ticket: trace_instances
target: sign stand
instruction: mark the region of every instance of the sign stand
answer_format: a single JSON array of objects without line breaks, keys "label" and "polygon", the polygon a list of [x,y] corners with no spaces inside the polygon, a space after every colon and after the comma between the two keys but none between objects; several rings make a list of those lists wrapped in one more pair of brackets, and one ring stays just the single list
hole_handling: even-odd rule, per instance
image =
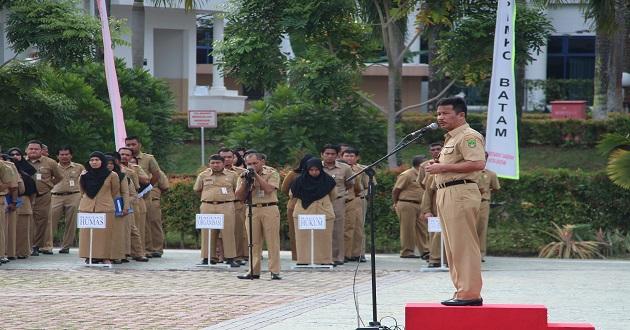
[{"label": "sign stand", "polygon": [[217,128],[217,111],[211,110],[188,110],[188,128],[201,128],[201,163],[202,165],[206,164],[207,160],[205,158],[205,128]]},{"label": "sign stand", "polygon": [[111,268],[113,264],[96,264],[92,263],[93,255],[93,231],[95,228],[100,229],[106,229],[106,213],[77,213],[77,228],[82,229],[89,229],[90,233],[89,246],[89,253],[88,264],[84,265],[87,267],[100,267]]},{"label": "sign stand", "polygon": [[197,264],[196,267],[226,268],[231,268],[230,264],[219,263],[215,264],[211,264],[211,242],[212,244],[211,231],[213,229],[224,229],[224,214],[196,214],[196,229],[207,229],[208,237],[207,251],[208,255],[208,264]]},{"label": "sign stand", "polygon": [[445,261],[444,248],[443,234],[441,228],[440,221],[439,217],[427,217],[428,225],[428,232],[432,233],[439,232],[440,234],[440,256],[441,264],[439,268],[434,268],[422,267],[420,272],[445,272],[450,270],[446,265]]},{"label": "sign stand", "polygon": [[294,265],[290,268],[295,269],[333,269],[333,265],[323,265],[315,264],[314,259],[314,230],[326,230],[326,219],[325,215],[305,215],[298,215],[298,224],[299,230],[310,230],[310,264],[306,265]]}]

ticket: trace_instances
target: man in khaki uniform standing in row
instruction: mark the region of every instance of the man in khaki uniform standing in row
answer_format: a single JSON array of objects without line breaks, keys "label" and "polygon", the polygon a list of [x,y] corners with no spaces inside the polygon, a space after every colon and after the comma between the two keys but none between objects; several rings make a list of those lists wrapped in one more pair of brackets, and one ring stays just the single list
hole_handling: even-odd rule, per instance
[{"label": "man in khaki uniform standing in row", "polygon": [[485,159],[484,140],[481,134],[471,128],[466,121],[467,108],[465,101],[461,98],[455,97],[440,100],[437,105],[437,118],[439,126],[448,131],[438,162],[433,161],[427,165],[425,169],[427,173],[435,174],[435,181],[437,188],[437,207],[443,230],[446,254],[451,278],[456,289],[454,296],[450,299],[441,302],[444,306],[480,306],[483,302],[481,295],[482,282],[481,273],[481,259],[477,227],[481,198],[477,183],[481,172],[485,167]]},{"label": "man in khaki uniform standing in row", "polygon": [[26,153],[28,157],[27,161],[38,171],[32,176],[36,183],[37,190],[37,194],[33,201],[33,218],[34,228],[32,237],[33,239],[33,250],[32,255],[39,255],[40,247],[43,254],[53,254],[52,246],[47,246],[52,239],[48,237],[52,235],[50,214],[51,202],[51,189],[64,178],[55,160],[42,155],[42,143],[36,140],[28,141]]},{"label": "man in khaki uniform standing in row", "polygon": [[[419,156],[415,156],[412,160],[412,167],[398,175],[396,182],[392,191],[393,207],[399,217],[400,223],[400,242],[401,246],[400,255],[401,258],[423,258],[427,256],[429,252],[429,239],[426,219],[422,216],[421,209],[421,203],[424,190],[421,184],[417,181],[419,177],[424,177],[424,169],[420,166],[425,157]],[[416,247],[421,255],[421,256],[414,255]]]},{"label": "man in khaki uniform standing in row", "polygon": [[[421,212],[425,221],[428,221],[429,217],[437,216],[437,211],[436,196],[437,188],[435,184],[435,175],[427,173],[424,178],[418,177],[417,181],[422,184],[424,191],[421,204]],[[441,250],[440,246],[442,242],[440,233],[429,233],[429,252],[428,267],[433,268],[440,267],[442,263],[441,256]],[[439,161],[439,157],[442,147],[442,143],[433,143],[428,147],[433,161]],[[432,161],[428,160],[419,165],[423,168]]]},{"label": "man in khaki uniform standing in row", "polygon": [[[354,180],[355,183],[352,189],[347,189],[347,195],[345,199],[345,212],[344,239],[345,261],[359,261],[361,254],[354,254],[353,248],[357,245],[355,241],[362,241],[363,235],[357,235],[359,233],[359,227],[363,228],[363,203],[362,199],[363,183],[362,179],[367,176],[362,174]],[[362,169],[357,163],[359,155],[359,151],[352,147],[347,147],[342,153],[342,160],[351,167],[353,174],[357,173]]]},{"label": "man in khaki uniform standing in row", "polygon": [[268,246],[269,266],[272,280],[280,280],[280,239],[279,235],[280,225],[280,213],[278,207],[277,191],[280,185],[280,175],[275,169],[264,165],[263,156],[259,153],[250,153],[245,156],[245,162],[248,170],[239,177],[236,197],[240,200],[246,200],[247,196],[248,182],[247,176],[253,176],[253,184],[251,188],[252,212],[252,228],[249,227],[249,214],[246,222],[247,228],[252,234],[252,254],[250,260],[253,272],[238,276],[239,279],[260,279],[263,238]]},{"label": "man in khaki uniform standing in row", "polygon": [[[235,198],[234,206],[235,212],[235,219],[234,232],[236,248],[236,261],[243,265],[245,264],[249,257],[247,232],[245,223],[246,215],[246,209],[244,201]],[[235,154],[230,148],[223,148],[219,150],[219,155],[224,158],[225,169],[235,172],[238,178],[245,170],[244,168],[234,166]]]},{"label": "man in khaki uniform standing in row", "polygon": [[[9,165],[9,162],[6,162],[0,159],[0,243],[0,264],[8,262],[7,256],[7,243],[11,243],[15,251],[15,223],[10,224],[11,221],[15,222],[17,218],[16,213],[16,207],[18,195],[19,179],[19,175],[15,166]],[[6,196],[10,196],[11,202],[7,204]],[[13,230],[9,230],[9,227],[13,227]],[[14,241],[10,242],[12,238]],[[11,234],[13,237],[9,237]]]},{"label": "man in khaki uniform standing in row", "polygon": [[79,178],[81,174],[85,169],[82,165],[72,161],[73,152],[71,146],[64,146],[58,150],[58,168],[63,175],[63,179],[53,187],[51,194],[51,208],[50,212],[51,218],[51,225],[46,244],[43,249],[52,250],[54,233],[57,229],[58,220],[62,217],[62,213],[65,217],[65,233],[64,231],[62,246],[59,253],[69,253],[69,248],[74,246],[76,231],[76,220],[78,207],[81,197],[79,183]]},{"label": "man in khaki uniform standing in row", "polygon": [[226,263],[233,267],[239,267],[241,263],[237,263],[233,260],[236,256],[235,225],[235,210],[234,206],[235,194],[235,190],[237,186],[237,173],[225,169],[225,165],[224,158],[217,154],[209,156],[208,167],[209,168],[199,174],[192,189],[201,197],[200,213],[205,214],[224,214],[224,225],[222,230],[211,230],[211,244],[210,249],[212,255],[208,256],[208,231],[204,229],[201,230],[201,247],[202,265],[213,264],[217,264],[216,247],[217,239],[220,231],[222,236],[223,250]]},{"label": "man in khaki uniform standing in row", "polygon": [[127,231],[126,239],[128,239],[129,254],[135,261],[142,262],[147,262],[145,247],[143,239],[146,219],[146,205],[144,199],[138,196],[139,190],[141,186],[147,184],[149,180],[147,175],[139,165],[128,163],[133,156],[132,150],[123,146],[118,151],[120,158],[119,163],[122,172],[126,174],[131,181],[129,185],[130,205],[133,212],[130,216]]},{"label": "man in khaki uniform standing in row", "polygon": [[332,246],[333,260],[335,265],[343,265],[345,260],[344,237],[345,215],[347,190],[353,189],[354,181],[346,182],[346,179],[354,174],[350,166],[344,163],[337,161],[337,157],[340,149],[337,145],[327,144],[321,150],[321,155],[324,171],[336,181],[337,196],[333,203],[335,218],[333,230]]},{"label": "man in khaki uniform standing in row", "polygon": [[132,150],[139,163],[138,164],[146,173],[149,177],[150,183],[154,188],[144,196],[145,201],[147,208],[147,219],[145,227],[145,235],[144,240],[147,257],[154,257],[158,258],[162,256],[164,240],[160,206],[160,201],[161,193],[158,188],[159,184],[161,170],[156,160],[153,155],[141,152],[142,145],[138,136],[130,136],[125,139],[126,147]]},{"label": "man in khaki uniform standing in row", "polygon": [[[481,195],[481,203],[479,215],[479,221],[477,227],[477,231],[480,243],[480,250],[482,262],[486,261],[483,259],[486,255],[487,237],[487,231],[489,216],[491,196],[492,192],[500,190],[500,185],[496,173],[487,169],[482,170],[478,184]],[[486,160],[487,158],[487,152],[486,154]]]}]

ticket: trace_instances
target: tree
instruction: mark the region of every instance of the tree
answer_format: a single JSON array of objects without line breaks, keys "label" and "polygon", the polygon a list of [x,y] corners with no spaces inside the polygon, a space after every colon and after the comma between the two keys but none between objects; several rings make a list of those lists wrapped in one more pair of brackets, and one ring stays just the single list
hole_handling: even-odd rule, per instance
[{"label": "tree", "polygon": [[608,164],[606,170],[608,175],[612,182],[626,189],[630,189],[630,135],[623,135],[616,133],[612,133],[604,136],[597,146],[597,149],[602,156],[608,156]]}]

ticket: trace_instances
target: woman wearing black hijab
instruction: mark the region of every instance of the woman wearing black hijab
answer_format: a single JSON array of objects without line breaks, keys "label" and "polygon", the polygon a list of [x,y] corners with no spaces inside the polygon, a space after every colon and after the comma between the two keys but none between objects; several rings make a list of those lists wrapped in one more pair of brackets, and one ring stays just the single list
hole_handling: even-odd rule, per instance
[{"label": "woman wearing black hijab", "polygon": [[[106,229],[93,229],[92,254],[92,258],[105,263],[110,263],[117,256],[112,256],[113,227],[116,220],[114,214],[115,210],[114,203],[114,199],[120,194],[120,181],[117,174],[107,169],[107,157],[101,152],[96,151],[91,154],[85,171],[81,176],[79,181],[82,194],[83,194],[79,205],[78,212],[83,213],[106,213]],[[89,258],[90,229],[81,229],[79,241],[79,254],[81,258]]]},{"label": "woman wearing black hijab", "polygon": [[18,259],[24,259],[31,255],[31,226],[33,210],[32,209],[32,199],[37,192],[35,182],[32,177],[36,173],[36,169],[26,160],[22,151],[18,148],[10,148],[7,152],[19,172],[25,187],[23,194],[19,194],[22,200],[22,205],[16,209],[17,220],[15,223],[15,254]]},{"label": "woman wearing black hijab", "polygon": [[335,180],[329,175],[324,172],[321,160],[317,158],[311,158],[306,161],[300,174],[293,182],[290,187],[291,193],[296,202],[293,214],[294,227],[296,228],[297,264],[307,264],[311,262],[310,257],[311,253],[310,230],[299,230],[299,215],[308,214],[323,214],[326,218],[326,230],[314,230],[314,263],[319,264],[332,264],[332,238],[333,224],[335,217],[332,201],[336,198]]},{"label": "woman wearing black hijab", "polygon": [[302,173],[303,169],[306,165],[306,161],[314,156],[307,154],[301,158],[298,167],[288,172],[284,178],[280,190],[289,197],[287,204],[287,218],[289,233],[289,238],[291,247],[292,259],[293,261],[297,260],[296,246],[295,235],[295,228],[293,222],[293,213],[296,200],[290,193],[290,189],[291,185],[298,176]]}]

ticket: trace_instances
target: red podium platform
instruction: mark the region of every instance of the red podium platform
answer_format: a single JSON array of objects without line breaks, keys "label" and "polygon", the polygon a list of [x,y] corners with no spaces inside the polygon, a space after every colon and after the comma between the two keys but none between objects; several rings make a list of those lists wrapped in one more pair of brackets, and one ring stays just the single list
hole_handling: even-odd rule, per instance
[{"label": "red podium platform", "polygon": [[489,304],[481,306],[450,307],[432,303],[408,303],[405,308],[405,329],[410,330],[420,329],[427,330],[550,330],[589,329],[594,330],[593,326],[589,324],[548,323],[546,306],[540,305],[523,305]]}]

